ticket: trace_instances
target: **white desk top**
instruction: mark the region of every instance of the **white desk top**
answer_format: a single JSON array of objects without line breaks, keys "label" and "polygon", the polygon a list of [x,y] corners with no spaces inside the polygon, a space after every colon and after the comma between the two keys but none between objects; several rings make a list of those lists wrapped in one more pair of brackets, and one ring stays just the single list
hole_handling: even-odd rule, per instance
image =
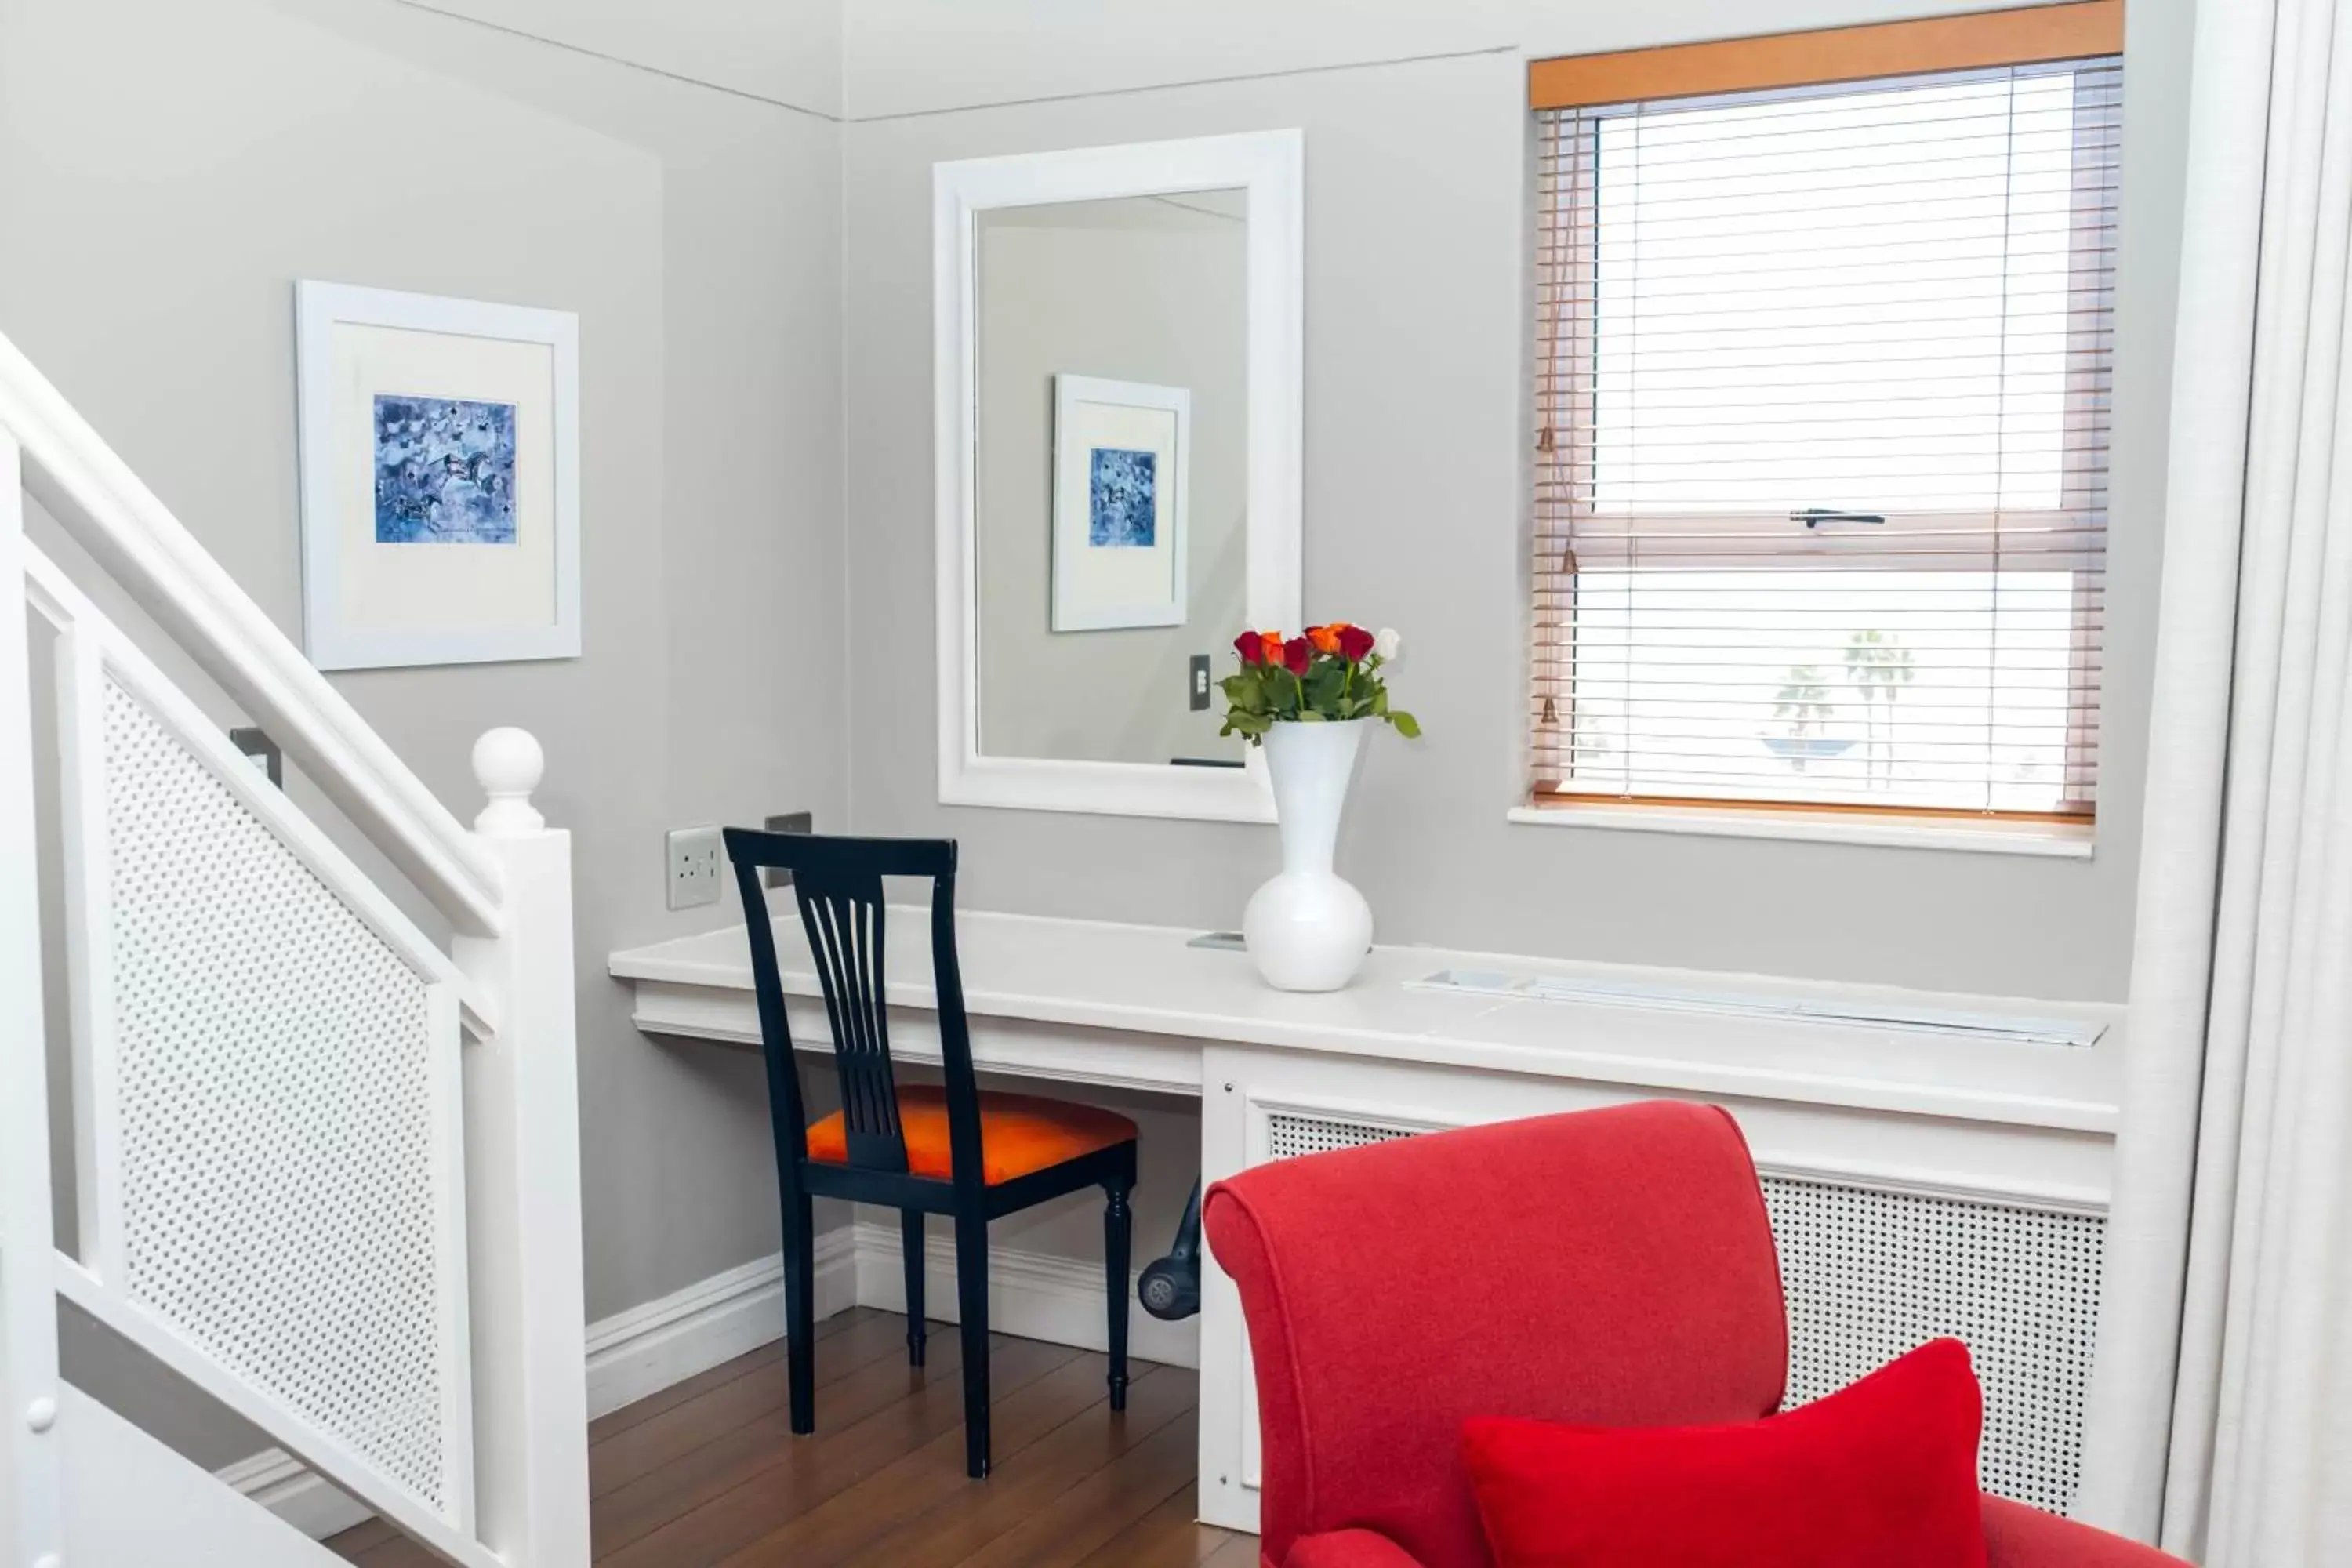
[{"label": "white desk top", "polygon": [[[2112,1135],[2119,1122],[2120,1006],[2014,1000],[1406,947],[1377,947],[1350,987],[1327,995],[1287,994],[1265,986],[1242,952],[1191,948],[1189,930],[961,910],[958,948],[977,1060],[1021,1071],[1019,1028],[992,1028],[992,1023],[1105,1031],[1164,1046],[1143,1078],[1126,1067],[1113,1079],[1198,1093],[1200,1043],[1229,1044],[1950,1117]],[[1860,1002],[2085,1023],[2105,1030],[2095,1046],[2069,1046],[1960,1037],[1916,1026],[1683,1011],[1636,1004],[1538,999],[1409,986],[1450,967],[1852,1005]],[[748,943],[739,926],[611,954],[610,973],[638,984],[637,1023],[651,1033],[755,1041]],[[890,1005],[920,1013],[933,1010],[927,910],[893,907],[886,937]],[[788,913],[774,925],[785,991],[795,997],[822,994],[799,920]],[[1051,1055],[1066,1065],[1085,1043],[1061,1038]],[[1024,1064],[1051,1077],[1051,1062]]]}]

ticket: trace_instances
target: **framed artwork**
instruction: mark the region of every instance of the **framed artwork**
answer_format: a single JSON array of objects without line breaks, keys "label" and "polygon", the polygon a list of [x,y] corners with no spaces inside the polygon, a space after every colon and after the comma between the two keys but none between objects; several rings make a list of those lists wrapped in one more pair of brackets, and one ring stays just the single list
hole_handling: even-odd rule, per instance
[{"label": "framed artwork", "polygon": [[1190,391],[1064,374],[1055,376],[1055,397],[1051,627],[1057,632],[1182,625],[1187,619],[1186,506],[1188,485]]},{"label": "framed artwork", "polygon": [[577,317],[564,312],[305,280],[296,285],[305,649],[320,669],[577,658],[581,651]]}]

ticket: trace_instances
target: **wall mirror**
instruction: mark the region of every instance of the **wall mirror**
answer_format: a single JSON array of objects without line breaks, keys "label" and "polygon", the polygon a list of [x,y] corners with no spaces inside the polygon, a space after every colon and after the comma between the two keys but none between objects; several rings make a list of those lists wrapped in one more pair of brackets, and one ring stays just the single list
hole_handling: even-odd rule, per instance
[{"label": "wall mirror", "polygon": [[1233,637],[1244,627],[1299,626],[1303,138],[1296,131],[943,163],[935,171],[940,800],[958,805],[1271,821],[1271,796],[1259,755],[1219,731]]}]

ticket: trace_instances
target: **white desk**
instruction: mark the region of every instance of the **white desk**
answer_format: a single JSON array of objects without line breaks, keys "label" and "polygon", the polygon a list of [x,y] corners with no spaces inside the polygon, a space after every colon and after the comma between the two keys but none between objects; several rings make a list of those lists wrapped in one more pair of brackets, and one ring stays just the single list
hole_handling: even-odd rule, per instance
[{"label": "white desk", "polygon": [[[1801,1258],[1784,1232],[1793,1301],[1815,1272],[1827,1290],[1845,1292],[1886,1253],[1948,1244],[1961,1278],[2066,1270],[2095,1259],[2118,1124],[2122,1010],[2116,1006],[2015,1001],[1412,948],[1377,948],[1350,988],[1329,995],[1289,995],[1264,987],[1242,952],[1192,948],[1190,931],[965,911],[958,942],[975,1063],[987,1071],[1202,1098],[1202,1169],[1210,1180],[1302,1148],[1658,1095],[1711,1099],[1735,1111],[1776,1194],[1860,1206],[1832,1214],[1824,1237],[1878,1225],[1909,1230],[1847,1237],[1855,1257]],[[2075,1020],[2099,1035],[2092,1046],[2005,1043],[1920,1028],[1423,989],[1412,984],[1449,968],[1579,977],[1675,992],[1710,987],[1751,997]],[[756,1047],[748,946],[740,927],[612,954],[610,973],[635,985],[635,1020],[647,1033]],[[1230,1286],[1211,1271],[1202,1327],[1202,1508],[1212,1522],[1255,1528],[1255,1430],[1242,1332]],[[914,1061],[939,1060],[925,910],[893,909],[887,935],[893,1049]],[[1978,1344],[1993,1403],[1987,1448],[2069,1442],[2066,1383],[2000,1387],[2000,1347]],[[796,917],[774,927],[796,1045],[830,1050],[817,979]],[[1998,1301],[1889,1304],[1876,1331],[1890,1342],[1968,1311],[2010,1310]],[[2088,1361],[2087,1321],[2021,1323],[2021,1367],[2058,1334]],[[1872,1353],[1876,1341],[1836,1346],[1832,1360]],[[2035,1451],[2020,1463],[2063,1465],[2065,1455]]]},{"label": "white desk", "polygon": [[[1408,947],[1377,947],[1351,987],[1325,996],[1282,994],[1264,986],[1242,952],[1189,947],[1190,931],[969,911],[959,916],[959,952],[976,1062],[1004,1074],[1200,1094],[1202,1046],[1212,1042],[1339,1058],[1558,1078],[1700,1095],[1750,1097],[2112,1135],[2118,1121],[2118,1006],[2032,1003]],[[1830,998],[2084,1020],[2108,1031],[2093,1048],[1995,1044],[1927,1032],[1407,988],[1448,967],[1645,982],[1665,988],[1710,986],[1808,1000]],[[646,1032],[757,1046],[748,947],[740,926],[611,954],[610,973],[636,984],[635,1021]],[[937,1061],[927,912],[894,907],[886,934],[894,1045],[916,1059]],[[797,918],[774,922],[785,988],[795,1037],[804,1048],[827,1046],[816,974]]]}]

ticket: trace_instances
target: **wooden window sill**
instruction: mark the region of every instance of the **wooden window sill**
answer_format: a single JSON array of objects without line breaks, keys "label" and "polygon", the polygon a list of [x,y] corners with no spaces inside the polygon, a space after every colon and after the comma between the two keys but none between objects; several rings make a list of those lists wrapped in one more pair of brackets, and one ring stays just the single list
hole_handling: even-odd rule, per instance
[{"label": "wooden window sill", "polygon": [[1662,805],[1551,797],[1543,805],[1525,804],[1507,812],[1511,823],[1535,826],[1853,844],[2090,860],[2095,852],[2093,826],[2025,819],[1877,816],[1862,813]]}]

